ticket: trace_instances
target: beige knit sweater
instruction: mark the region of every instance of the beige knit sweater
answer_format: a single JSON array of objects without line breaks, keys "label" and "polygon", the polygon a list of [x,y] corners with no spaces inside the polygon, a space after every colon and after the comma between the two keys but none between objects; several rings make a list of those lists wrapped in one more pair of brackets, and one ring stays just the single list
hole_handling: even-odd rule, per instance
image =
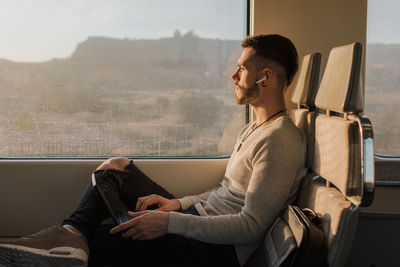
[{"label": "beige knit sweater", "polygon": [[179,200],[183,210],[194,204],[201,217],[177,212],[171,212],[169,218],[168,232],[211,243],[235,245],[236,252],[239,262],[243,265],[263,239],[265,233],[295,194],[299,186],[301,179],[305,174],[305,162],[306,140],[304,134],[292,122],[288,116],[283,116],[268,124],[262,125],[249,135],[243,143],[239,151],[236,150],[253,123],[246,125],[241,131],[226,169],[225,176],[218,187],[199,195],[183,197]]}]

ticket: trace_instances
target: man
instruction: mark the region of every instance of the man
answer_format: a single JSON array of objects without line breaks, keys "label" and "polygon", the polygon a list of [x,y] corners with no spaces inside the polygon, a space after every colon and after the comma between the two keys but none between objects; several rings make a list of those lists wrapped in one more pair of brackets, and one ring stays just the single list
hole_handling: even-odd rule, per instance
[{"label": "man", "polygon": [[[117,193],[123,203],[129,207],[130,220],[117,226],[99,225],[109,214],[101,196],[89,185],[76,211],[59,226],[54,226],[33,236],[0,242],[0,263],[12,265],[20,259],[38,266],[48,262],[52,265],[74,266],[85,265],[90,251],[89,266],[113,266],[138,265],[141,261],[146,266],[158,265],[209,266],[236,266],[243,265],[262,241],[264,234],[295,195],[301,178],[305,172],[305,139],[300,130],[296,128],[287,115],[284,100],[284,90],[291,82],[298,68],[298,58],[296,49],[289,39],[278,35],[260,35],[245,38],[242,42],[243,51],[238,61],[238,68],[232,76],[236,89],[235,96],[237,104],[249,104],[257,118],[242,129],[226,168],[225,176],[218,187],[199,195],[176,199],[168,192],[145,176],[132,162],[124,158],[113,158],[104,162],[94,173],[96,180]],[[90,249],[86,245],[87,239]]]}]

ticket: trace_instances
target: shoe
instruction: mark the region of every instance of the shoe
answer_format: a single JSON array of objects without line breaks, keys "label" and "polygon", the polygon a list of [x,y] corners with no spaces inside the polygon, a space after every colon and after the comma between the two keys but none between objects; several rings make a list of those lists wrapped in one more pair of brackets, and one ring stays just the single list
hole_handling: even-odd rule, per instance
[{"label": "shoe", "polygon": [[45,267],[68,266],[87,266],[88,257],[89,251],[86,239],[83,235],[72,233],[63,227],[58,225],[43,230],[33,235],[27,236],[21,238],[7,239],[0,240],[0,266],[14,267],[41,266]]}]

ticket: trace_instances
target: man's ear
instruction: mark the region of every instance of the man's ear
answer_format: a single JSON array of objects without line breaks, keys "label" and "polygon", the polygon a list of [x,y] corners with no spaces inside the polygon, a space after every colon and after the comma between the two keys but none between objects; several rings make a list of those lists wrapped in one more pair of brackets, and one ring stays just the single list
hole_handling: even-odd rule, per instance
[{"label": "man's ear", "polygon": [[263,75],[264,73],[265,77],[262,82],[262,85],[265,86],[271,82],[271,78],[273,77],[273,73],[272,69],[268,68],[264,68],[263,71]]},{"label": "man's ear", "polygon": [[273,73],[272,69],[270,68],[264,68],[263,72],[267,78],[267,80],[272,77]]}]

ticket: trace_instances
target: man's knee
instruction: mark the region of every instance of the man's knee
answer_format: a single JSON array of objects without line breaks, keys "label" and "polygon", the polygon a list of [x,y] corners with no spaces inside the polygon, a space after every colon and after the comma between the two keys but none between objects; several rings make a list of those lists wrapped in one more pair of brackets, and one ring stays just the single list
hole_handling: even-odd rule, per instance
[{"label": "man's knee", "polygon": [[124,170],[127,165],[129,164],[129,160],[127,158],[121,157],[113,157],[103,162],[97,169],[97,170],[114,169],[120,170]]}]

